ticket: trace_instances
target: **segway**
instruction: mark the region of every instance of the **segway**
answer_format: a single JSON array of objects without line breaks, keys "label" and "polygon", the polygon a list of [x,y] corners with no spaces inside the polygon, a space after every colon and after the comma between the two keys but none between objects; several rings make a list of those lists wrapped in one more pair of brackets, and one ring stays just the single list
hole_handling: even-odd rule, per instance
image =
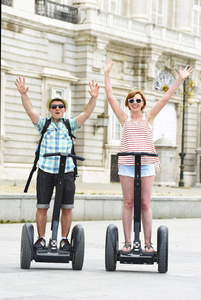
[{"label": "segway", "polygon": [[155,153],[137,152],[122,152],[116,154],[119,156],[126,156],[130,155],[134,156],[135,160],[134,200],[134,237],[133,248],[127,253],[124,251],[119,250],[119,244],[118,229],[116,225],[110,224],[107,228],[106,232],[105,255],[105,267],[107,271],[115,271],[117,260],[122,264],[151,264],[158,263],[158,271],[161,273],[166,273],[168,270],[168,228],[164,225],[159,227],[157,231],[157,251],[151,252],[146,252],[142,250],[141,245],[140,235],[141,229],[141,156],[159,156]]},{"label": "segway", "polygon": [[44,154],[44,157],[55,156],[60,156],[60,164],[59,169],[58,182],[56,188],[56,192],[53,211],[52,221],[51,228],[52,232],[52,236],[50,240],[47,248],[43,250],[35,250],[33,246],[34,240],[34,226],[30,223],[25,223],[22,229],[21,240],[21,246],[20,265],[22,269],[30,269],[31,261],[34,260],[37,262],[56,263],[68,263],[72,260],[72,266],[73,270],[81,270],[83,265],[84,257],[84,252],[85,242],[84,231],[81,225],[75,225],[72,230],[71,239],[71,249],[68,251],[64,250],[60,250],[57,246],[57,236],[59,224],[60,211],[62,199],[63,191],[63,184],[65,167],[67,156],[79,160],[85,160],[84,158],[68,153],[64,153],[58,152],[56,153],[52,153]]}]

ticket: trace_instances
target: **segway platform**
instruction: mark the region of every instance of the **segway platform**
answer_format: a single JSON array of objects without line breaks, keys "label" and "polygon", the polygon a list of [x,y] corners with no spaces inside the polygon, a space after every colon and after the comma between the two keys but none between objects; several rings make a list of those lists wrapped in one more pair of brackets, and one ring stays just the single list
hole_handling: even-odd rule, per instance
[{"label": "segway platform", "polygon": [[56,192],[53,211],[52,221],[51,228],[52,232],[52,236],[47,247],[42,250],[38,250],[34,249],[34,226],[30,223],[25,223],[22,228],[21,241],[21,245],[20,264],[22,269],[30,269],[31,261],[34,260],[37,262],[56,263],[68,263],[72,260],[72,268],[75,270],[81,270],[83,265],[84,257],[85,238],[84,233],[83,227],[79,224],[74,226],[72,230],[71,237],[71,249],[68,251],[64,250],[60,250],[57,246],[57,236],[59,224],[60,211],[63,192],[63,183],[65,167],[66,159],[67,157],[71,157],[75,159],[84,160],[84,158],[68,153],[62,153],[58,152],[56,153],[52,153],[44,154],[44,156],[60,156],[60,164],[59,169],[58,182],[56,188]]},{"label": "segway platform", "polygon": [[157,156],[157,153],[135,152],[127,152],[123,153],[118,153],[117,156],[124,156],[131,155],[135,157],[134,192],[134,235],[133,248],[128,252],[123,251],[119,250],[119,237],[117,225],[111,224],[107,227],[106,233],[105,254],[105,267],[107,271],[115,271],[117,260],[122,264],[148,264],[150,265],[156,263],[158,264],[158,271],[161,273],[166,273],[168,269],[168,228],[163,225],[158,228],[157,233],[157,251],[151,252],[146,252],[141,249],[140,232],[141,234],[141,156]]},{"label": "segway platform", "polygon": [[129,253],[121,252],[123,251],[118,251],[117,257],[117,261],[118,261],[123,264],[154,264],[154,262],[157,262],[157,254],[158,253],[154,252],[150,254],[145,253],[140,249],[141,250],[137,252],[132,249]]},{"label": "segway platform", "polygon": [[61,263],[69,263],[69,261],[71,261],[73,257],[73,255],[72,251],[65,251],[57,249],[52,251],[50,245],[47,250],[37,250],[34,254],[34,260],[37,262],[44,262]]}]

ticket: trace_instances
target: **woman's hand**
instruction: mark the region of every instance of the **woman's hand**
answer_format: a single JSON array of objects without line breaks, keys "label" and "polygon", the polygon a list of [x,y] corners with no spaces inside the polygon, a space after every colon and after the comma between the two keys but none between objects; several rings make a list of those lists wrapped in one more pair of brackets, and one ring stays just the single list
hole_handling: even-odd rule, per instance
[{"label": "woman's hand", "polygon": [[114,62],[111,61],[113,60],[108,60],[105,62],[104,69],[104,73],[107,74],[105,73],[110,73],[111,70],[114,63]]},{"label": "woman's hand", "polygon": [[193,74],[194,70],[193,68],[188,65],[185,67],[186,68],[182,70],[180,65],[179,72],[179,77],[183,80],[187,78],[188,77]]},{"label": "woman's hand", "polygon": [[24,94],[26,94],[28,91],[29,87],[26,88],[25,83],[25,78],[23,78],[23,82],[20,76],[18,80],[17,78],[15,84],[16,85],[18,90],[21,95]]},{"label": "woman's hand", "polygon": [[90,94],[92,98],[97,98],[99,94],[99,88],[98,83],[94,84],[94,80],[93,79],[91,84],[89,81],[89,88],[90,86],[89,94]]}]

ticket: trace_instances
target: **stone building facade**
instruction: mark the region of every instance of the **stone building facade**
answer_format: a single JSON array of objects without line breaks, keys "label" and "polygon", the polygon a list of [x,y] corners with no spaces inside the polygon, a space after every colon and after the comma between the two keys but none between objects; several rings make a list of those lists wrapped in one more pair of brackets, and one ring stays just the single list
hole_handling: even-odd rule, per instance
[{"label": "stone building facade", "polygon": [[[30,0],[26,6],[23,0],[2,0],[2,29],[0,127],[0,183],[18,184],[26,180],[32,165],[34,154],[38,141],[38,133],[31,123],[22,106],[20,96],[14,84],[17,77],[25,77],[29,96],[34,108],[43,116],[48,116],[46,101],[56,93],[66,98],[69,104],[67,117],[74,117],[83,110],[89,99],[88,84],[92,79],[100,84],[100,94],[93,114],[83,127],[77,132],[76,153],[87,158],[79,167],[79,180],[83,182],[109,182],[118,180],[116,154],[119,148],[121,135],[121,127],[108,104],[104,88],[103,63],[109,58],[115,62],[111,75],[114,94],[122,107],[124,107],[124,99],[129,91],[137,88],[143,90],[146,96],[148,109],[163,96],[165,91],[171,86],[178,76],[179,66],[192,65],[195,69],[193,85],[187,90],[184,131],[184,149],[185,155],[184,177],[185,187],[201,183],[201,17],[201,0],[78,0],[49,1],[45,0]],[[178,185],[180,174],[180,158],[182,134],[182,109],[183,87],[182,85],[156,119],[153,128],[153,139],[162,164],[161,174],[156,176],[155,184]],[[109,123],[107,127],[101,125],[98,121],[107,121],[100,115],[109,116]]]}]

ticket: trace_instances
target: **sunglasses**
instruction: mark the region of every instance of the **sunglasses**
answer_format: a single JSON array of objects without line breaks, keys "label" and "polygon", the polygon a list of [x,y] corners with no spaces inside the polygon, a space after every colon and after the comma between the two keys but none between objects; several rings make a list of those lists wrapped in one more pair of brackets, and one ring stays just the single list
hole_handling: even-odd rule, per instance
[{"label": "sunglasses", "polygon": [[58,106],[59,109],[63,109],[65,107],[64,104],[61,104],[57,105],[51,105],[51,107],[53,110],[57,108]]},{"label": "sunglasses", "polygon": [[135,103],[133,102],[140,103],[144,100],[142,99],[138,98],[140,99],[128,99],[129,104],[130,103]]}]

